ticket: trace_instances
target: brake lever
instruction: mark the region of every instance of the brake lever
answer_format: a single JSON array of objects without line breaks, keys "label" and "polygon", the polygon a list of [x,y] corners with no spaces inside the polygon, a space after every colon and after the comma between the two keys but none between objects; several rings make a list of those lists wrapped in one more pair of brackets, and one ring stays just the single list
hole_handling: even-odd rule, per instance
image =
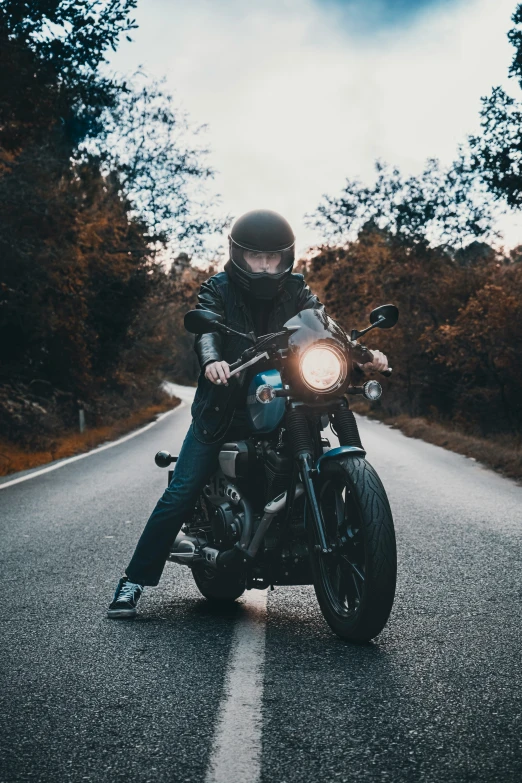
[{"label": "brake lever", "polygon": [[[235,375],[239,373],[244,369],[256,363],[260,360],[264,358],[269,358],[269,354],[266,352],[257,355],[250,360],[237,367],[229,373],[229,377],[233,377]],[[220,379],[218,379],[214,382],[218,385],[222,383]]]},{"label": "brake lever", "polygon": [[[248,356],[253,351],[257,350],[267,343],[277,338],[291,333],[301,327],[297,326],[294,326],[289,328],[287,327],[281,331],[260,336],[262,337],[257,340],[257,344],[247,349],[243,354],[243,356]],[[269,355],[266,351],[255,356],[251,359],[236,367],[233,366],[237,363],[234,363],[230,366],[235,368],[230,373],[229,377],[236,375],[244,369],[252,365],[263,358],[269,358]],[[220,379],[218,379],[214,382],[218,385],[222,383]],[[252,332],[248,334],[251,335],[255,337]]]},{"label": "brake lever", "polygon": [[266,352],[257,355],[250,360],[241,365],[235,369],[231,372],[229,377],[237,374],[246,368],[256,363],[260,360],[264,358],[269,358],[269,354]]}]

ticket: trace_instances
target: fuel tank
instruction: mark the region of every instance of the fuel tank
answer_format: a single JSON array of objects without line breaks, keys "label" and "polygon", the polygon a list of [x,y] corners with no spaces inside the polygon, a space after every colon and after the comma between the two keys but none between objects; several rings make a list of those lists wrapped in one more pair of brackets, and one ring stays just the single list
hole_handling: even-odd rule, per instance
[{"label": "fuel tank", "polygon": [[274,368],[257,373],[249,385],[246,404],[248,422],[253,432],[267,433],[272,431],[278,427],[285,413],[285,397],[270,398],[270,390],[281,390],[283,386],[280,373]]}]

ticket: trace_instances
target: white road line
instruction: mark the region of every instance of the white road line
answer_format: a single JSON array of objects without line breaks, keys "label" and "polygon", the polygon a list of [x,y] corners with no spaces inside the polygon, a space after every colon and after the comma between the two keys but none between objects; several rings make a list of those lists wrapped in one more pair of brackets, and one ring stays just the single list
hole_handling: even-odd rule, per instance
[{"label": "white road line", "polygon": [[137,436],[154,426],[162,419],[181,409],[185,406],[185,402],[181,400],[180,404],[171,410],[159,415],[156,420],[133,432],[119,439],[98,447],[92,450],[61,461],[55,464],[29,474],[0,484],[0,490],[5,489],[9,487],[55,470],[73,462],[83,459],[120,444]]},{"label": "white road line", "polygon": [[251,590],[244,605],[245,613],[236,624],[225,682],[224,695],[220,707],[214,740],[205,783],[259,783],[261,768],[262,698],[263,692],[267,591]]}]

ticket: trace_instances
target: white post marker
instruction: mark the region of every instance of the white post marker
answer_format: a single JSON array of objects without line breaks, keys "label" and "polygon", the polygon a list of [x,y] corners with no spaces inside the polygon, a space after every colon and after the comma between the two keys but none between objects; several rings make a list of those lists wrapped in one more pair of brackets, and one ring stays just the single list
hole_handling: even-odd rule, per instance
[{"label": "white post marker", "polygon": [[261,765],[262,702],[264,673],[267,591],[251,590],[245,602],[245,613],[239,620],[235,628],[229,662],[224,685],[224,693],[219,712],[205,783],[258,783],[260,779]]}]

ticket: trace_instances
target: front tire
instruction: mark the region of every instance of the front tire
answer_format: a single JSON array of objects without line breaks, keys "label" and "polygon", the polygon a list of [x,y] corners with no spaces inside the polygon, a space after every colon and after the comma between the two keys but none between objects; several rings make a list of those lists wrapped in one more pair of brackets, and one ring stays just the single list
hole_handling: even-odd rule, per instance
[{"label": "front tire", "polygon": [[244,592],[246,587],[244,574],[225,575],[204,566],[192,568],[193,577],[199,590],[204,597],[211,602],[224,604],[236,601]]},{"label": "front tire", "polygon": [[316,492],[327,534],[327,539],[333,551],[326,555],[317,551],[314,526],[308,512],[307,522],[311,563],[316,595],[325,620],[340,638],[354,642],[368,642],[380,633],[388,620],[394,600],[397,567],[395,535],[392,514],[385,490],[375,470],[365,459],[353,456],[340,460],[325,460],[316,483]]}]

